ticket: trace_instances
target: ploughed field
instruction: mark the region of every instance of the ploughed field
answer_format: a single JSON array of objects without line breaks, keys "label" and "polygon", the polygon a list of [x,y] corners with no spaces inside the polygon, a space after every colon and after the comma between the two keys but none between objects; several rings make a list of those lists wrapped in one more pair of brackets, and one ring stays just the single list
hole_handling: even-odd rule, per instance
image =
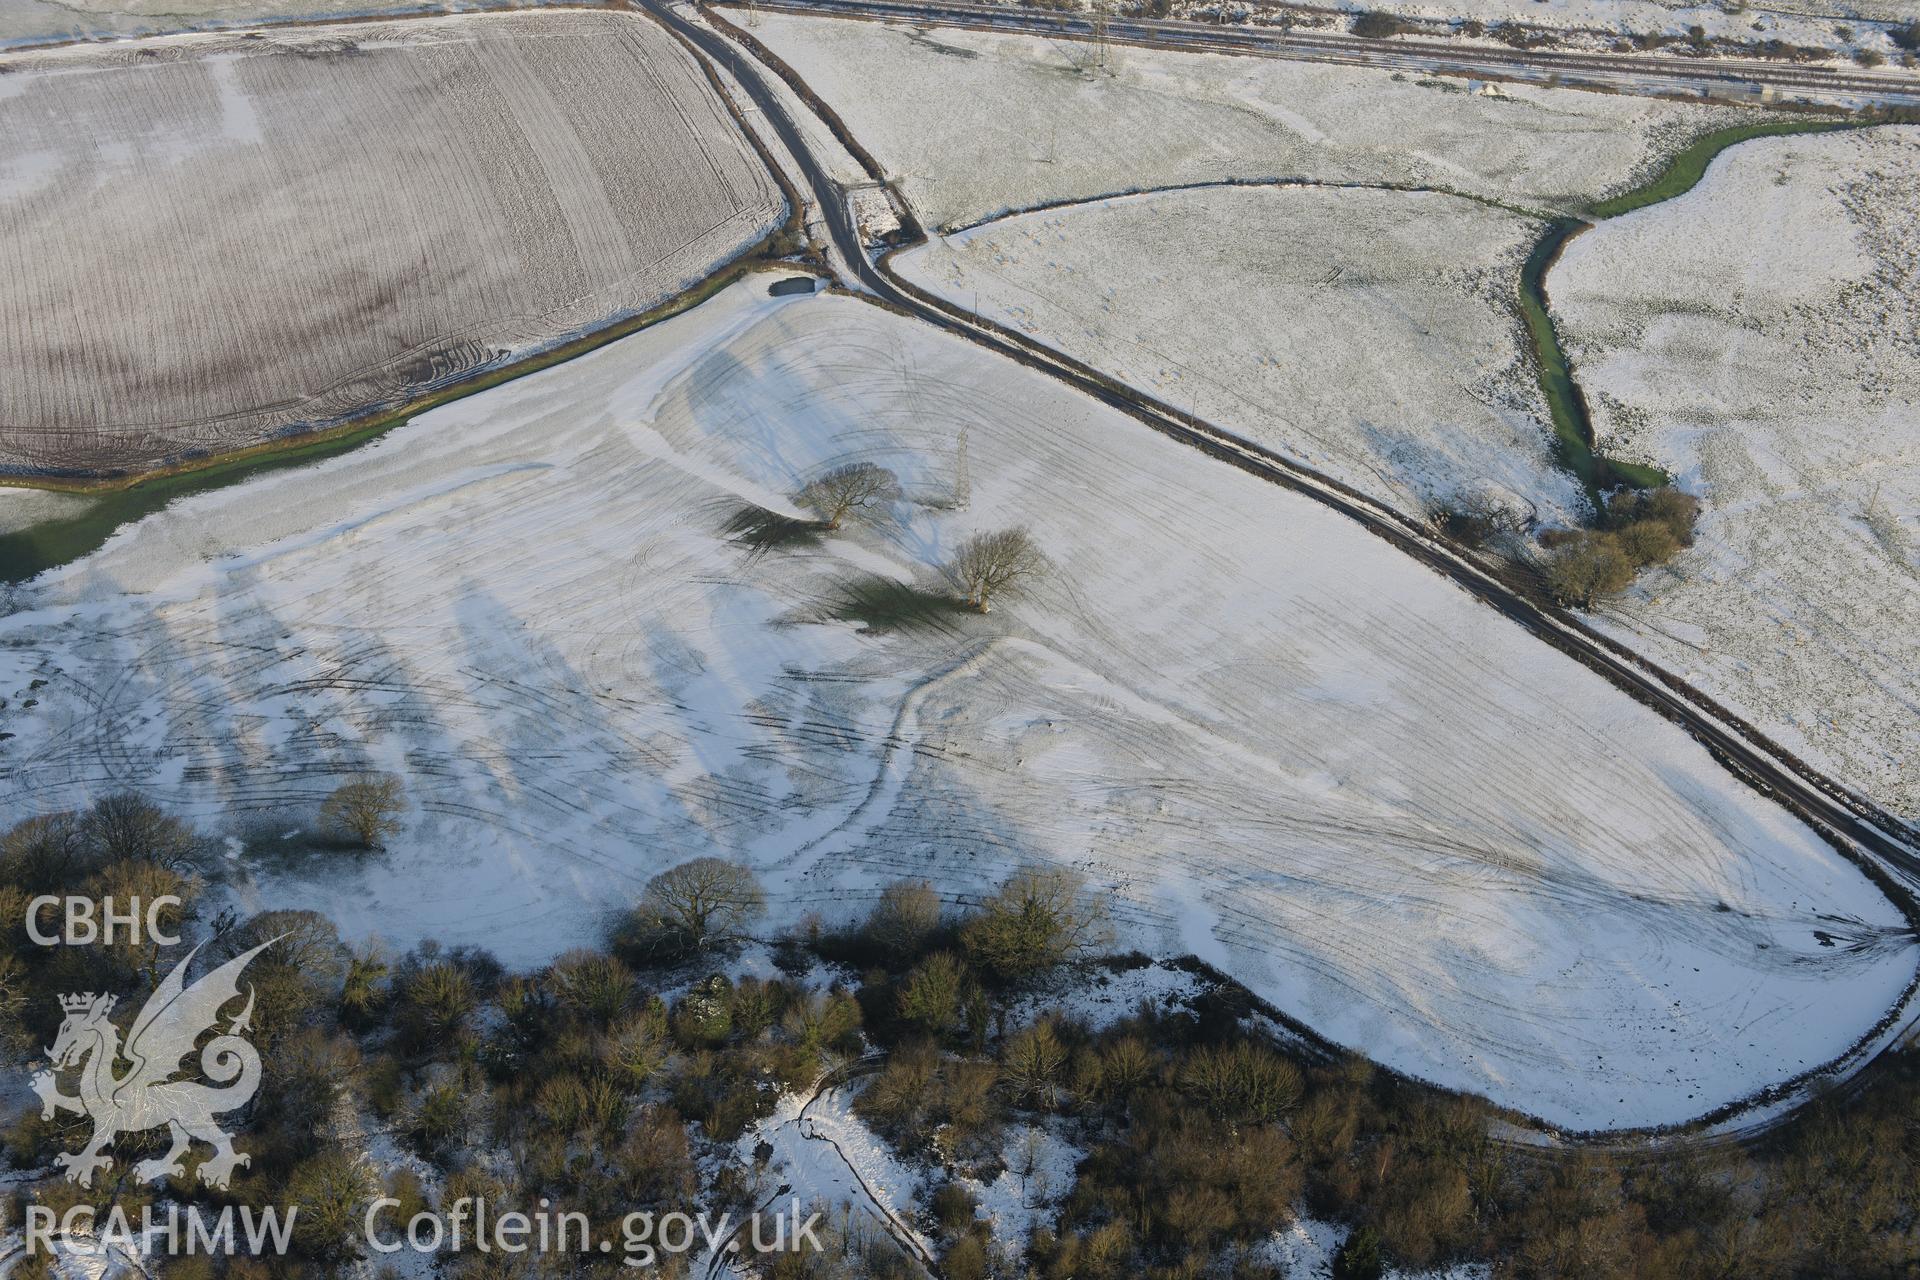
[{"label": "ploughed field", "polygon": [[765,237],[783,218],[784,197],[694,60],[656,24],[633,13],[499,14],[158,39],[12,55],[0,96],[0,472],[61,473],[139,470],[364,418],[659,304]]},{"label": "ploughed field", "polygon": [[[767,883],[777,925],[862,915],[887,880],[923,876],[962,901],[1027,863],[1076,865],[1110,893],[1123,945],[1207,957],[1331,1038],[1388,1064],[1581,1129],[1685,1120],[1821,1065],[1864,1037],[1913,980],[1915,954],[1901,913],[1813,832],[1733,779],[1683,732],[1352,523],[963,341],[846,297],[770,297],[758,281],[599,351],[426,414],[352,454],[186,499],[30,585],[0,634],[0,813],[17,816],[135,787],[230,841],[223,888],[241,908],[314,906],[355,937],[477,943],[520,965],[568,950],[664,867],[708,853],[749,862]],[[983,616],[955,608],[941,570],[974,532],[1028,526],[1052,566]],[[400,775],[409,807],[387,853],[361,857],[309,837],[323,796],[366,767]],[[822,470],[859,461],[892,469],[903,496],[830,534],[802,527],[791,496]]]}]

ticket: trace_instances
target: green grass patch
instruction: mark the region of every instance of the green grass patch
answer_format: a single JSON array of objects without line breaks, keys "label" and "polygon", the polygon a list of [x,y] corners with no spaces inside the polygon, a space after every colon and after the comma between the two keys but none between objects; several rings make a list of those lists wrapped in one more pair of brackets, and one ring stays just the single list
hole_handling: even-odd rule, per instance
[{"label": "green grass patch", "polygon": [[20,582],[96,550],[121,526],[161,510],[175,500],[278,471],[306,465],[351,451],[398,424],[384,421],[351,432],[197,469],[155,476],[130,487],[89,496],[88,508],[74,516],[40,522],[0,536],[0,582]]},{"label": "green grass patch", "polygon": [[[1611,459],[1595,451],[1595,437],[1586,400],[1574,378],[1549,308],[1545,277],[1568,241],[1588,224],[1575,218],[1553,220],[1532,250],[1521,272],[1520,305],[1535,351],[1540,385],[1549,405],[1559,462],[1578,477],[1598,506],[1599,492],[1616,487],[1649,488],[1669,483],[1672,478],[1659,468]],[[1724,128],[1701,136],[1677,153],[1660,173],[1648,183],[1590,207],[1587,217],[1593,221],[1607,219],[1684,194],[1698,184],[1715,158],[1731,146],[1760,137],[1815,133],[1850,127],[1849,123],[1823,120],[1778,120]]]},{"label": "green grass patch", "polygon": [[1539,382],[1549,406],[1559,462],[1578,477],[1598,507],[1598,493],[1623,484],[1638,488],[1666,484],[1670,478],[1660,469],[1607,458],[1594,450],[1594,434],[1586,401],[1573,376],[1548,306],[1543,279],[1567,241],[1586,224],[1565,218],[1552,223],[1534,247],[1523,267],[1520,288],[1520,305],[1535,351]]},{"label": "green grass patch", "polygon": [[1596,221],[1614,217],[1684,194],[1698,184],[1715,158],[1729,147],[1754,138],[1825,132],[1854,126],[1847,122],[1824,120],[1778,120],[1767,122],[1735,126],[1704,134],[1675,155],[1664,170],[1647,184],[1594,205],[1588,211],[1589,218]]},{"label": "green grass patch", "polygon": [[88,510],[73,517],[40,522],[0,536],[0,582],[20,582],[97,550],[118,527],[160,510],[175,499],[245,481],[278,470],[311,464],[355,449],[424,412],[551,367],[618,340],[697,306],[754,268],[765,246],[719,269],[684,292],[656,306],[519,361],[439,390],[396,410],[326,432],[272,442],[139,475],[75,478],[4,477],[0,483],[72,493],[94,499]]}]

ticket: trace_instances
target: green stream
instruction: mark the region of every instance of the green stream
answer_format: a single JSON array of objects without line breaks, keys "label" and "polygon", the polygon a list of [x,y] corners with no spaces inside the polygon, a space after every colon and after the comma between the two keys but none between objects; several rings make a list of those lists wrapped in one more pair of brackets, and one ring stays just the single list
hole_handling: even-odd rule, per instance
[{"label": "green stream", "polygon": [[1658,175],[1642,186],[1592,206],[1585,217],[1554,220],[1535,245],[1523,267],[1520,285],[1520,304],[1535,349],[1540,383],[1549,405],[1560,459],[1596,499],[1600,491],[1620,486],[1647,487],[1664,483],[1670,478],[1659,469],[1608,458],[1596,451],[1594,431],[1585,395],[1574,378],[1548,305],[1545,278],[1569,239],[1598,222],[1685,194],[1699,183],[1714,158],[1733,145],[1759,137],[1827,131],[1851,126],[1845,122],[1824,121],[1775,121],[1731,127],[1703,135],[1675,155]]}]

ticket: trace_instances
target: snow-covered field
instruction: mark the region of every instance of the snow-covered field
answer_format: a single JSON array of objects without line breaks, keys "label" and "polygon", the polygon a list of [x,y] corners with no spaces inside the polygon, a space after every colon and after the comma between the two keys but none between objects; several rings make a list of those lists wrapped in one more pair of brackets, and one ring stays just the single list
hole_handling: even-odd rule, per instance
[{"label": "snow-covered field", "polygon": [[1046,202],[1203,181],[1282,178],[1428,185],[1535,207],[1573,207],[1628,185],[1679,141],[1753,113],[1570,90],[1507,86],[1499,96],[1470,92],[1459,79],[1420,80],[1397,73],[1263,59],[1116,47],[1108,68],[1091,67],[1090,46],[1074,42],[943,29],[926,32],[868,22],[762,13],[753,33],[796,69],[894,176],[928,227],[956,226]]},{"label": "snow-covered field", "polygon": [[1920,129],[1906,127],[1747,142],[1725,154],[1690,195],[1603,224],[1573,241],[1547,283],[1606,451],[1666,467],[1707,500],[1698,546],[1643,582],[1612,613],[1621,633],[1820,764],[1909,818],[1920,818],[1920,265]]},{"label": "snow-covered field", "polygon": [[[1070,862],[1111,888],[1120,936],[1141,949],[1201,954],[1328,1036],[1399,1068],[1580,1128],[1681,1120],[1817,1065],[1860,1037],[1914,977],[1896,910],[1807,829],[1738,784],[1681,732],[1331,512],[1180,447],[1048,379],[850,298],[767,298],[763,279],[597,353],[432,412],[354,454],[185,500],[36,584],[33,609],[0,622],[0,810],[17,815],[132,786],[243,842],[232,891],[243,905],[312,905],[358,936],[475,942],[526,964],[575,944],[662,866],[716,852],[759,867],[781,920],[863,913],[882,880],[931,875],[953,896],[976,894],[1022,863]],[[1028,524],[1053,568],[987,617],[949,612],[875,633],[831,618],[849,596],[898,601],[973,531]],[[800,548],[754,553],[722,532],[743,501],[781,511],[805,476],[854,459],[894,468],[908,495],[884,519]],[[391,852],[362,861],[289,840],[343,775],[368,764],[401,774],[412,805]]]},{"label": "snow-covered field", "polygon": [[1523,343],[1515,282],[1541,223],[1462,198],[1437,194],[1327,187],[1218,187],[1128,197],[1020,215],[932,241],[894,260],[904,278],[990,319],[1009,325],[1176,406],[1296,458],[1414,514],[1465,489],[1520,494],[1548,520],[1573,520],[1586,504],[1575,478],[1554,464],[1547,410]]},{"label": "snow-covered field", "polygon": [[781,221],[784,198],[692,58],[654,22],[629,13],[494,15],[289,29],[258,36],[188,36],[37,52],[9,58],[0,90],[0,229],[6,267],[0,303],[0,468],[140,467],[191,453],[235,449],[393,404],[660,303],[763,237]]},{"label": "snow-covered field", "polygon": [[90,499],[78,495],[15,487],[0,487],[0,534],[12,532],[43,522],[77,517],[89,507]]}]

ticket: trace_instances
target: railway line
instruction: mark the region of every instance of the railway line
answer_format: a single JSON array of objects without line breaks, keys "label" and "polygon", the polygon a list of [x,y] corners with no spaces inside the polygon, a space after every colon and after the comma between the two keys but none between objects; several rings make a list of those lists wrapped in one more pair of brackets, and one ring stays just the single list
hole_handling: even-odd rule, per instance
[{"label": "railway line", "polygon": [[[1443,74],[1591,86],[1626,92],[1671,93],[1756,100],[1803,98],[1830,104],[1845,103],[1895,108],[1920,106],[1920,76],[1894,71],[1880,73],[1742,59],[1677,56],[1658,52],[1619,54],[1536,49],[1520,50],[1454,41],[1400,37],[1375,39],[1313,29],[1213,24],[1171,19],[1111,18],[1100,35],[1106,41],[1170,49],[1316,61]],[[756,0],[757,9],[1078,39],[1096,38],[1094,19],[1086,13],[997,5],[901,0]]]}]

